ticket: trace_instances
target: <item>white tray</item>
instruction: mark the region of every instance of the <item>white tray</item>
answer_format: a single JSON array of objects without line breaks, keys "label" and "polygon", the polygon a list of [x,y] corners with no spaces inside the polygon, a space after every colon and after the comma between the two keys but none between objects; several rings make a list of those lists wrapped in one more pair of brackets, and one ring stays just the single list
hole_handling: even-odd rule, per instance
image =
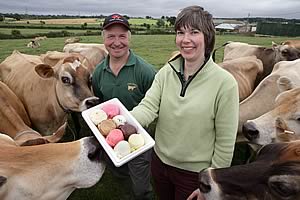
[{"label": "white tray", "polygon": [[[101,104],[97,105],[82,112],[82,115],[87,124],[90,128],[104,149],[116,167],[118,167],[126,163],[144,152],[148,150],[154,146],[155,142],[153,139],[146,131],[130,113],[126,108],[117,98],[114,98]],[[129,124],[133,125],[137,128],[137,132],[143,136],[145,140],[145,145],[125,156],[121,158],[117,158],[116,154],[112,148],[106,141],[103,135],[101,134],[96,126],[91,120],[89,116],[95,109],[97,110],[102,108],[104,104],[113,104],[117,105],[120,109],[120,114],[124,116]]]}]

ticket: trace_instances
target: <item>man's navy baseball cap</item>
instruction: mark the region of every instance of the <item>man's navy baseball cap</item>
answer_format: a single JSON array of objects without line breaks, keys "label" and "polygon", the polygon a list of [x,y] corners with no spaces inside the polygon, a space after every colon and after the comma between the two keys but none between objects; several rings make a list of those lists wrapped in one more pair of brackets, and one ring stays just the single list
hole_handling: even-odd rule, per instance
[{"label": "man's navy baseball cap", "polygon": [[107,16],[104,21],[103,25],[103,29],[107,29],[110,26],[114,24],[120,24],[124,26],[129,30],[130,30],[130,26],[128,20],[126,18],[119,14],[114,14]]}]

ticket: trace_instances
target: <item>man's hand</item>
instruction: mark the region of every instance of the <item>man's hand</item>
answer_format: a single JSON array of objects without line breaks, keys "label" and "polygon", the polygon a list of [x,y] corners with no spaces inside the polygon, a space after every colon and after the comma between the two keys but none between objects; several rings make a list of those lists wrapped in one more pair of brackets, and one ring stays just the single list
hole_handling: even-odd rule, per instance
[{"label": "man's hand", "polygon": [[197,200],[205,200],[202,194],[199,189],[197,189],[186,199],[189,200],[194,200],[194,198],[197,198]]}]

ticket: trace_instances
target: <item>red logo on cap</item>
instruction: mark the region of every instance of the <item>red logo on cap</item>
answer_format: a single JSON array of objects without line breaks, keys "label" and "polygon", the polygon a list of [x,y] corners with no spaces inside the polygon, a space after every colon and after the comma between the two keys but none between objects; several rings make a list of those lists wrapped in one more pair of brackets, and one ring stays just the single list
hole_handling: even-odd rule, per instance
[{"label": "red logo on cap", "polygon": [[114,15],[110,18],[115,19],[120,19],[122,17],[119,15]]}]

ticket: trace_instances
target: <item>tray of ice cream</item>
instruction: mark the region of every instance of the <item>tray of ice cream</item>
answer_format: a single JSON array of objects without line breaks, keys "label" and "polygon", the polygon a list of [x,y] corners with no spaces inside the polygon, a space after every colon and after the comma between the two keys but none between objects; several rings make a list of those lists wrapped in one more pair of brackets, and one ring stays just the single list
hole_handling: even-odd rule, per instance
[{"label": "tray of ice cream", "polygon": [[114,165],[118,167],[124,164],[146,151],[153,147],[155,143],[153,139],[147,132],[130,113],[120,101],[116,98],[115,98],[98,105],[97,105],[82,112],[82,115],[87,124],[90,128],[114,164]]}]

